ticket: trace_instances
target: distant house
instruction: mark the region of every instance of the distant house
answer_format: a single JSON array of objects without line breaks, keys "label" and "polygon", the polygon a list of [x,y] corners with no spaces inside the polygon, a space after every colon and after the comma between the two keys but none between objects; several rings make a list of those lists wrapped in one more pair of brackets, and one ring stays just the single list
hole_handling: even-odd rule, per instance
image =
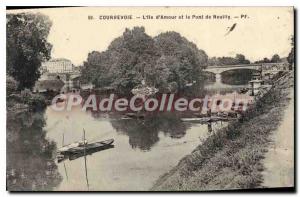
[{"label": "distant house", "polygon": [[73,72],[74,68],[74,66],[70,60],[63,58],[58,58],[56,59],[52,59],[46,62],[43,62],[41,68],[42,73],[46,72],[51,73],[69,73]]},{"label": "distant house", "polygon": [[41,93],[49,91],[53,91],[58,92],[61,90],[64,85],[64,82],[62,80],[58,79],[53,79],[55,80],[45,80],[37,81],[33,89],[33,92]]}]

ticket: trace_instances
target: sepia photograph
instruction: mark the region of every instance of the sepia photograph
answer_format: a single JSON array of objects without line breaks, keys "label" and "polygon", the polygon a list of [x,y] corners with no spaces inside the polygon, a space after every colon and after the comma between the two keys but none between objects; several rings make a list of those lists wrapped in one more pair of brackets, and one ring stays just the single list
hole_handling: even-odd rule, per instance
[{"label": "sepia photograph", "polygon": [[192,192],[215,191],[295,191],[295,63],[294,7],[280,7],[50,7],[28,8],[6,7],[6,190],[10,192],[35,191],[95,191],[99,192],[138,191],[150,192],[165,191]]}]

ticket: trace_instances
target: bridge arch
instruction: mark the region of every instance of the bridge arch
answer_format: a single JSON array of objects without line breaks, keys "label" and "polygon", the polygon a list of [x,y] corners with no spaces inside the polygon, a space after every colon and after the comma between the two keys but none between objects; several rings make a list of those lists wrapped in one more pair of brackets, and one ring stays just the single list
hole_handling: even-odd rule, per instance
[{"label": "bridge arch", "polygon": [[203,70],[204,71],[211,72],[215,74],[220,74],[226,71],[231,70],[244,69],[248,69],[259,70],[257,71],[261,70],[262,66],[258,64],[248,64],[244,65],[228,65],[214,66],[210,66]]},{"label": "bridge arch", "polygon": [[225,81],[224,80],[223,77],[224,73],[231,72],[229,71],[242,70],[246,70],[261,71],[262,67],[262,65],[260,64],[245,64],[243,65],[226,65],[214,66],[210,66],[203,70],[204,72],[208,72],[216,74],[215,75],[215,82],[218,83],[222,83],[224,82],[227,84],[229,84],[225,82],[226,81],[232,81],[229,79],[225,79]]},{"label": "bridge arch", "polygon": [[254,71],[259,72],[260,70],[261,69],[253,68],[243,68],[236,67],[226,70],[224,70],[220,73],[218,74],[221,74],[222,76],[222,74],[230,71],[245,70],[250,71]]},{"label": "bridge arch", "polygon": [[242,68],[244,69],[232,69],[225,71],[220,74],[221,76],[221,82],[228,85],[246,85],[252,79],[254,74],[260,74],[260,71],[256,69],[246,68]]}]

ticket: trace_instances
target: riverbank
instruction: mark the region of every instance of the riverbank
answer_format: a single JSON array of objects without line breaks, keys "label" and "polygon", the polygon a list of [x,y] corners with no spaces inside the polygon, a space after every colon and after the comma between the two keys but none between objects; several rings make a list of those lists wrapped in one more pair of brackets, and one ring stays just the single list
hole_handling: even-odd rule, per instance
[{"label": "riverbank", "polygon": [[191,154],[186,156],[170,171],[159,178],[150,190],[159,191],[210,190],[243,189],[257,188],[262,187],[263,179],[263,172],[265,168],[263,164],[264,158],[269,149],[269,145],[272,141],[271,136],[279,127],[283,118],[284,110],[288,105],[291,99],[289,97],[291,91],[293,91],[294,81],[293,72],[288,72],[278,75],[274,80],[272,88],[250,108],[245,112],[240,120],[232,123],[225,128],[218,131],[212,135],[194,150]]}]

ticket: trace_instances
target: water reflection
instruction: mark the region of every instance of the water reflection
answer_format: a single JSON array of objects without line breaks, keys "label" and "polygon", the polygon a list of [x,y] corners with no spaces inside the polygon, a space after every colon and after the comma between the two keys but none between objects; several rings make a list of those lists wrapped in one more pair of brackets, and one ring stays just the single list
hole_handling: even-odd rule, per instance
[{"label": "water reflection", "polygon": [[[60,185],[54,189],[58,190],[114,190],[148,190],[158,178],[178,163],[178,161],[191,152],[209,136],[228,123],[215,122],[204,124],[197,122],[184,122],[180,119],[184,116],[178,113],[170,112],[151,114],[142,118],[124,119],[123,116],[114,112],[106,113],[85,112],[78,108],[72,108],[72,111],[53,112],[49,107],[46,112],[47,122],[46,128],[48,137],[56,141],[59,147],[62,145],[62,136],[65,136],[65,144],[71,143],[82,139],[82,135],[83,127],[86,131],[86,139],[90,142],[109,139],[115,139],[114,147],[106,150],[97,152],[86,156],[86,158],[80,157],[73,160],[65,160],[58,164],[58,169],[63,179]],[[207,89],[207,87],[189,87],[182,94],[192,97],[196,96],[201,98],[204,95],[213,95],[212,91]],[[225,93],[232,92],[232,88],[224,91]],[[188,119],[190,114],[184,114]]]},{"label": "water reflection", "polygon": [[[7,189],[11,191],[18,190],[88,190],[148,190],[158,178],[177,164],[180,159],[191,152],[205,139],[227,123],[216,122],[204,124],[183,122],[180,114],[172,113],[160,113],[140,119],[123,119],[119,116],[111,114],[85,112],[73,107],[72,111],[54,112],[48,107],[45,117],[43,112],[32,113],[27,111],[7,113]],[[102,151],[88,152],[86,158],[81,154],[57,164],[54,160],[57,146],[74,142],[82,139],[82,131],[85,127],[88,142],[113,138],[115,141],[115,147]],[[232,86],[216,82],[211,84],[188,87],[181,93],[187,97],[204,97],[205,95],[224,94],[238,90],[244,86]],[[66,136],[63,144],[62,136]],[[49,141],[48,138],[56,142]]]},{"label": "water reflection", "polygon": [[254,70],[242,69],[243,70],[236,69],[238,70],[234,70],[226,71],[220,74],[218,74],[218,79],[216,79],[213,83],[212,81],[206,82],[204,88],[205,94],[213,95],[214,94],[222,94],[230,93],[234,91],[238,91],[242,89],[242,88],[246,88],[248,87],[248,83],[251,79],[253,74],[258,72]]},{"label": "water reflection", "polygon": [[234,69],[236,70],[231,70],[223,72],[222,75],[221,80],[222,78],[222,83],[230,85],[247,85],[248,83],[251,79],[253,75],[258,74],[259,74],[259,71],[250,69]]},{"label": "water reflection", "polygon": [[163,132],[164,134],[173,138],[181,138],[186,134],[186,130],[188,129],[187,125],[183,123],[180,119],[180,117],[174,114],[170,113],[165,113],[163,114],[158,114],[154,116],[146,117],[142,120],[131,119],[125,120],[115,120],[111,121],[112,126],[117,130],[115,131],[125,134],[129,136],[129,143],[132,148],[138,148],[145,151],[149,151],[154,144],[160,140],[158,136],[159,132]]},{"label": "water reflection", "polygon": [[46,132],[43,128],[45,124],[44,113],[42,112],[38,112],[34,113],[26,111],[20,112],[8,112],[7,117],[7,189],[10,191],[20,191],[43,190],[51,190],[57,186],[62,179],[58,172],[57,166],[54,161],[54,154],[56,150],[56,144],[53,142],[46,139]]}]

